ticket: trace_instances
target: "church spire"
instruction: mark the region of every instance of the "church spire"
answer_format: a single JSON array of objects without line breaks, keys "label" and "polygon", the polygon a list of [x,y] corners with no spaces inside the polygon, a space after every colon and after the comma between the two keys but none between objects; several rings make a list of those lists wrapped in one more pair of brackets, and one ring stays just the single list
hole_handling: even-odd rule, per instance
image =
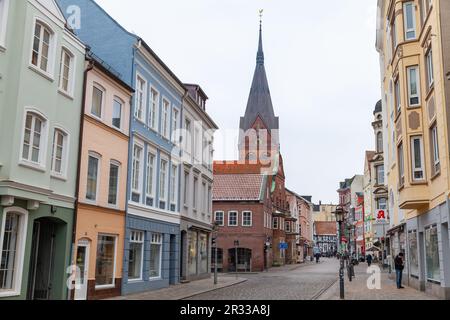
[{"label": "church spire", "polygon": [[262,16],[263,10],[260,10],[260,20],[259,39],[259,43],[257,57],[257,64],[260,65],[264,65],[264,56],[262,38]]}]

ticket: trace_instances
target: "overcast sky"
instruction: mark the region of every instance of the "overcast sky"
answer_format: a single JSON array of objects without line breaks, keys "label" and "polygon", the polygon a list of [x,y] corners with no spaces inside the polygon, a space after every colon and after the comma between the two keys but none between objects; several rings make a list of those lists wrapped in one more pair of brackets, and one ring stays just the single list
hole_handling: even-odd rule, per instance
[{"label": "overcast sky", "polygon": [[[264,9],[263,34],[266,68],[275,112],[280,118],[280,130],[281,150],[284,160],[287,187],[302,195],[312,195],[314,202],[338,202],[337,191],[339,181],[357,174],[363,174],[365,150],[372,150],[374,146],[373,130],[371,125],[375,103],[380,99],[380,85],[378,57],[375,47],[376,0],[325,0],[319,1],[287,0],[96,0],[100,5],[128,30],[141,36],[183,82],[200,84],[210,98],[207,104],[207,111],[222,130],[238,129],[240,116],[244,115],[256,61],[259,17],[258,10]],[[224,148],[222,141],[217,141],[215,159],[237,159],[237,143],[231,139]]]}]

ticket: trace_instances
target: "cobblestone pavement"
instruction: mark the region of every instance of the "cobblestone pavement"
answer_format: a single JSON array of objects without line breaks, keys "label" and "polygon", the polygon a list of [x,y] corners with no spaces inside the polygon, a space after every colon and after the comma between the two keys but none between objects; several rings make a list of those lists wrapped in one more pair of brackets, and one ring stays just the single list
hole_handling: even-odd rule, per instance
[{"label": "cobblestone pavement", "polygon": [[[345,282],[344,284],[345,300],[438,300],[436,298],[414,289],[407,287],[404,283],[405,289],[397,289],[395,281],[388,278],[388,272],[381,272],[381,285],[380,289],[375,289],[371,290],[368,288],[367,281],[371,275],[367,273],[367,264],[361,264],[355,267],[355,277],[352,282],[349,282],[346,271],[345,273]],[[336,282],[333,286],[322,295],[318,300],[340,300],[339,289],[339,282]]]},{"label": "cobblestone pavement", "polygon": [[191,297],[187,300],[308,300],[315,299],[336,282],[338,270],[338,260],[323,258],[320,264],[308,263],[303,265],[287,266],[280,268],[273,268],[268,272],[244,275],[249,280],[243,283],[222,289]]}]

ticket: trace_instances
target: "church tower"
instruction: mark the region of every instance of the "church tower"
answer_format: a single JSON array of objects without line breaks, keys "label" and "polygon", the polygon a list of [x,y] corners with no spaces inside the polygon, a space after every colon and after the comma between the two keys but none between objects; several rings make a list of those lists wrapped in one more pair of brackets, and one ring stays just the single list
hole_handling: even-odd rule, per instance
[{"label": "church tower", "polygon": [[275,116],[268,82],[264,64],[264,56],[262,36],[262,22],[260,19],[259,38],[259,42],[256,63],[256,67],[245,114],[240,120],[239,149],[239,161],[254,162],[267,161],[274,158],[279,152],[279,118]]}]

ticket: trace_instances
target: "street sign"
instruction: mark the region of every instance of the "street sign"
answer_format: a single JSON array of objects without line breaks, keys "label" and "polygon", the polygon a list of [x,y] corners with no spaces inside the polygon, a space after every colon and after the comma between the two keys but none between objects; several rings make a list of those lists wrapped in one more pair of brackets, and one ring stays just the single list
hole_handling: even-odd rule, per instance
[{"label": "street sign", "polygon": [[382,209],[376,211],[376,220],[382,222],[380,221],[385,221],[387,220],[386,211]]},{"label": "street sign", "polygon": [[341,242],[346,243],[348,242],[346,237],[342,236],[344,237],[341,237]]},{"label": "street sign", "polygon": [[279,245],[279,249],[288,249],[288,244],[286,243],[280,243]]}]

